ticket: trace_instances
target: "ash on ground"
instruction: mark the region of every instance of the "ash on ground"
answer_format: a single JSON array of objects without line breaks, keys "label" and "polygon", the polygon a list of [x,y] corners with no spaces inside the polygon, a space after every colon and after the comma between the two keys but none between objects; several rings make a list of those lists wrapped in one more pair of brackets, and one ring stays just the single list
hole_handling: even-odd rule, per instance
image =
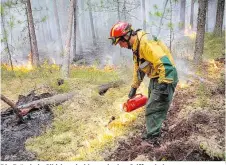
[{"label": "ash on ground", "polygon": [[[35,153],[30,152],[25,150],[25,143],[28,138],[32,137],[37,136],[45,132],[45,129],[51,125],[53,117],[53,113],[51,112],[50,107],[46,106],[45,108],[37,110],[37,109],[32,111],[26,116],[25,117],[25,121],[23,122],[18,122],[18,120],[16,116],[13,112],[12,108],[10,108],[2,112],[1,113],[1,160],[8,161],[22,161],[35,160],[36,158]],[[24,96],[20,95],[18,101],[15,105],[19,105],[27,103],[32,101],[51,96],[51,94],[47,93],[42,94],[37,96],[34,92],[32,92],[26,96]]]}]

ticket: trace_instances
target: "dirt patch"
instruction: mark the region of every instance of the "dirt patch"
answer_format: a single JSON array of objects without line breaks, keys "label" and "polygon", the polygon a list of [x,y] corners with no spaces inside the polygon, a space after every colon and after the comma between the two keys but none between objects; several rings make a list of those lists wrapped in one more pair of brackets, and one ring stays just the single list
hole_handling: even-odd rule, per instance
[{"label": "dirt patch", "polygon": [[[189,103],[195,100],[190,100],[196,97],[195,94],[188,89],[185,90],[181,89],[176,92],[176,93],[167,117],[165,124],[167,128],[162,129],[161,137],[158,138],[158,145],[148,142],[141,140],[141,136],[139,135],[120,142],[118,147],[114,153],[107,157],[105,160],[122,161],[130,161],[140,159],[140,157],[150,160],[155,160],[159,161],[162,160],[199,161],[222,160],[226,159],[223,157],[218,157],[213,154],[213,155],[208,154],[208,149],[203,149],[201,146],[202,139],[207,142],[210,137],[216,137],[217,140],[211,145],[215,145],[223,146],[224,138],[220,136],[224,133],[224,125],[223,118],[221,121],[222,112],[220,111],[215,112],[208,109],[203,109],[199,110],[193,109],[186,115],[182,118],[178,118],[178,115],[185,105],[189,105]],[[223,143],[219,144],[220,139]],[[211,149],[213,147],[207,146]],[[143,128],[143,133],[145,130]],[[204,137],[203,139],[200,137]]]},{"label": "dirt patch", "polygon": [[[22,123],[18,121],[15,114],[14,114],[12,109],[10,108],[5,111],[1,112],[1,160],[10,161],[17,161],[24,160],[22,161],[31,160],[35,160],[35,154],[30,152],[26,151],[25,147],[25,143],[27,139],[31,137],[40,135],[45,129],[45,128],[51,124],[53,118],[53,114],[48,106],[44,108],[39,110],[29,112],[29,113],[25,118],[25,122]],[[35,95],[34,91],[31,92],[31,93],[26,96],[24,96],[20,95],[18,101],[15,105],[19,105],[27,103],[32,101],[51,96],[51,94],[47,93],[46,93],[39,95]]]}]

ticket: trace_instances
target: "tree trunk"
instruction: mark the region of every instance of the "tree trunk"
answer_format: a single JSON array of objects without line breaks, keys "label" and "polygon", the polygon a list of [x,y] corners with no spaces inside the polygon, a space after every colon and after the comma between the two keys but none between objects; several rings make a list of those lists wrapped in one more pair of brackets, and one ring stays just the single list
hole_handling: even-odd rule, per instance
[{"label": "tree trunk", "polygon": [[204,38],[205,30],[206,14],[206,9],[208,4],[206,0],[200,0],[198,1],[199,3],[198,15],[197,24],[197,33],[195,46],[194,59],[196,64],[199,64],[201,62],[202,58],[203,51],[204,45]]},{"label": "tree trunk", "polygon": [[194,6],[195,0],[192,0],[191,3],[191,8],[190,19],[190,23],[191,29],[193,29],[194,15]]},{"label": "tree trunk", "polygon": [[96,46],[96,38],[94,29],[94,25],[92,12],[91,1],[89,0],[88,1],[89,15],[91,28],[93,43],[93,45]]},{"label": "tree trunk", "polygon": [[62,38],[60,26],[59,18],[58,13],[56,0],[53,0],[54,13],[55,17],[57,30],[59,43],[60,45],[61,52],[63,52],[63,47]]},{"label": "tree trunk", "polygon": [[185,28],[185,14],[186,4],[186,0],[181,0],[180,9],[180,30],[184,30]]},{"label": "tree trunk", "polygon": [[33,61],[34,66],[39,66],[39,56],[37,43],[35,31],[33,19],[31,5],[30,0],[27,0],[27,5],[28,15],[29,25],[31,26],[29,26],[31,34],[32,45]]},{"label": "tree trunk", "polygon": [[214,30],[214,34],[217,36],[222,36],[222,32],[223,22],[224,12],[225,0],[218,0],[217,9],[216,20]]},{"label": "tree trunk", "polygon": [[120,4],[119,0],[117,0],[117,8],[118,20],[119,22],[121,20],[120,13]]},{"label": "tree trunk", "polygon": [[123,4],[123,8],[122,12],[123,10],[124,21],[126,21],[127,20],[126,15],[126,0],[124,0]]},{"label": "tree trunk", "polygon": [[143,24],[143,30],[146,31],[146,15],[145,4],[145,0],[142,0],[142,10]]},{"label": "tree trunk", "polygon": [[11,67],[11,69],[14,73],[14,67],[13,66],[11,53],[9,47],[8,38],[6,29],[5,24],[5,22],[4,13],[1,13],[1,20],[2,18],[1,22],[2,20],[3,33],[6,41],[5,42],[8,55],[8,60],[10,61],[8,61]]},{"label": "tree trunk", "polygon": [[208,7],[209,9],[208,5],[209,6],[208,2],[210,1],[208,0],[207,1],[206,14],[206,21],[205,32],[208,32],[208,26],[209,28],[208,21]]},{"label": "tree trunk", "polygon": [[71,42],[72,28],[73,22],[74,8],[75,0],[71,0],[70,3],[69,11],[69,15],[67,31],[67,35],[65,47],[63,55],[64,55],[62,69],[62,77],[67,78],[69,77],[69,73],[70,57],[70,52]]},{"label": "tree trunk", "polygon": [[74,33],[73,37],[74,35],[73,44],[73,55],[74,59],[78,58],[76,56],[76,32],[77,18],[77,0],[75,0],[74,9]]},{"label": "tree trunk", "polygon": [[[27,26],[28,30],[28,34],[30,43],[30,53],[33,54],[32,51],[32,43],[31,36],[31,32],[29,27],[30,27],[28,16],[28,11],[26,6],[26,11],[27,21],[28,25]],[[31,59],[31,63],[33,66],[33,56]]]}]

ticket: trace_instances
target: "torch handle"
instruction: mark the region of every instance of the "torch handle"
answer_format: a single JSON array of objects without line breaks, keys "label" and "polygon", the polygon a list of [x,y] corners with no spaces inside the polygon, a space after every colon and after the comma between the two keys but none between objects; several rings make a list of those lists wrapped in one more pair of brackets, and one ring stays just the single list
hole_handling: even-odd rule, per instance
[{"label": "torch handle", "polygon": [[[136,94],[135,95],[135,96],[131,98],[132,99],[139,95],[142,97],[143,95],[140,93]],[[127,101],[128,102],[130,99],[128,99]]]}]

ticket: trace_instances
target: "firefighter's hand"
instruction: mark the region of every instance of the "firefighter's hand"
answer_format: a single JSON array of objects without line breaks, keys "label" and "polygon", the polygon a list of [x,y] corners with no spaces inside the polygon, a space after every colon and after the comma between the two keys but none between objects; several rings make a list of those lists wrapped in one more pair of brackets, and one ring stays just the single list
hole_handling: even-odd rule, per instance
[{"label": "firefighter's hand", "polygon": [[130,91],[128,96],[130,99],[134,97],[136,93],[137,88],[133,88],[133,86]]}]

